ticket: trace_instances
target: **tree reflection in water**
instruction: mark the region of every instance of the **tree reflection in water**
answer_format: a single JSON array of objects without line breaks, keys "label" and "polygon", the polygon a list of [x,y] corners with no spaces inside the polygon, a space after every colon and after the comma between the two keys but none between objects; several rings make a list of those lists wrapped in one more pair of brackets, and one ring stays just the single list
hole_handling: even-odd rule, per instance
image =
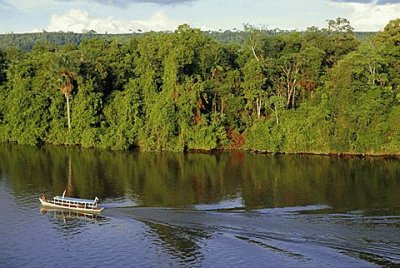
[{"label": "tree reflection in water", "polygon": [[249,209],[317,205],[328,205],[335,211],[342,212],[358,210],[372,210],[376,208],[396,209],[400,201],[400,162],[396,160],[389,160],[374,158],[333,158],[324,156],[276,155],[258,155],[242,152],[206,154],[158,153],[119,152],[92,150],[73,147],[52,147],[48,146],[40,148],[0,144],[0,170],[11,178],[14,189],[17,193],[30,192],[45,192],[51,195],[62,192],[68,184],[75,197],[88,198],[95,196],[109,201],[127,199],[146,207],[192,207],[203,204],[223,204],[228,200],[241,200],[245,209]]}]

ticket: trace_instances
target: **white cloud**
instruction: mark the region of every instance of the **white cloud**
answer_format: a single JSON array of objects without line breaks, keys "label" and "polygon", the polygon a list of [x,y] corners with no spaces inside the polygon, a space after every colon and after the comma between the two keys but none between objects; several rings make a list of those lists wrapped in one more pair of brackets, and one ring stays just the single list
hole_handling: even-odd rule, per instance
[{"label": "white cloud", "polygon": [[80,33],[86,31],[94,30],[99,33],[128,33],[139,29],[143,31],[163,31],[176,29],[182,22],[177,21],[169,18],[161,11],[156,12],[148,18],[141,20],[123,20],[115,19],[111,16],[106,18],[97,18],[93,17],[86,11],[75,9],[71,9],[70,11],[62,15],[55,14],[51,16],[49,26],[44,30],[51,32],[55,32],[62,31],[66,32],[70,31]]},{"label": "white cloud", "polygon": [[379,5],[375,2],[371,3],[357,3],[331,2],[332,5],[342,8],[350,12],[348,17],[347,17],[356,31],[377,31],[382,30],[389,21],[400,17],[400,4],[396,3]]}]

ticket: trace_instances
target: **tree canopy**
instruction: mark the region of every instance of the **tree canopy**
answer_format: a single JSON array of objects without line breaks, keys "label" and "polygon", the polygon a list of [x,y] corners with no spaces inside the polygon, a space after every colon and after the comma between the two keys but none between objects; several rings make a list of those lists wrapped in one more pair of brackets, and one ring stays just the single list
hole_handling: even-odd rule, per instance
[{"label": "tree canopy", "polygon": [[61,45],[49,42],[36,42],[32,49],[3,48],[0,52],[0,140],[35,145],[45,143],[116,149],[165,150],[170,151],[203,150],[238,148],[272,152],[350,153],[363,154],[400,154],[400,19],[392,21],[381,31],[360,42],[347,19],[327,20],[327,28],[310,27],[303,32],[269,31],[247,25],[240,35],[241,42],[221,42],[212,35],[183,24],[174,32],[155,32],[106,38],[90,33],[91,37]]}]

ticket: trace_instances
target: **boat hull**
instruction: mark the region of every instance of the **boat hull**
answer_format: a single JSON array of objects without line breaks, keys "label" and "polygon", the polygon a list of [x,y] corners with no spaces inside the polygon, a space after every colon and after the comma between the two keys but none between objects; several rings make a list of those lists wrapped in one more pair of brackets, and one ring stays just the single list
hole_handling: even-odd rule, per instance
[{"label": "boat hull", "polygon": [[88,213],[99,213],[104,209],[103,207],[93,208],[86,208],[78,206],[72,206],[67,204],[65,205],[61,205],[55,204],[51,202],[45,200],[41,198],[39,198],[40,202],[41,202],[42,206],[50,208],[54,208],[70,210],[83,212]]}]

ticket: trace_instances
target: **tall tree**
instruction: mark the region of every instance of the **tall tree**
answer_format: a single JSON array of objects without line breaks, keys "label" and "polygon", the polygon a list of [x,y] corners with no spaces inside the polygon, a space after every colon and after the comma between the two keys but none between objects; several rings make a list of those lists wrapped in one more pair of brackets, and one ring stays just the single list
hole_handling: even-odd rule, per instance
[{"label": "tall tree", "polygon": [[262,47],[263,36],[263,32],[259,29],[249,24],[245,24],[244,26],[244,30],[247,34],[248,32],[248,37],[245,43],[245,46],[249,49],[256,60],[259,61],[263,58],[261,47]]},{"label": "tall tree", "polygon": [[70,102],[72,95],[73,91],[76,86],[76,79],[79,72],[79,58],[76,58],[76,53],[70,53],[60,52],[55,58],[53,62],[53,70],[56,76],[58,77],[57,80],[58,85],[61,92],[64,96],[66,100],[67,112],[67,121],[68,129],[71,130],[71,121]]},{"label": "tall tree", "polygon": [[256,59],[252,59],[247,62],[243,69],[244,76],[244,80],[242,84],[244,91],[244,96],[247,101],[247,108],[253,113],[255,106],[256,117],[258,120],[261,116],[261,110],[263,106],[263,103],[266,97],[264,87],[266,80],[265,76],[263,72],[263,67],[260,61]]}]

